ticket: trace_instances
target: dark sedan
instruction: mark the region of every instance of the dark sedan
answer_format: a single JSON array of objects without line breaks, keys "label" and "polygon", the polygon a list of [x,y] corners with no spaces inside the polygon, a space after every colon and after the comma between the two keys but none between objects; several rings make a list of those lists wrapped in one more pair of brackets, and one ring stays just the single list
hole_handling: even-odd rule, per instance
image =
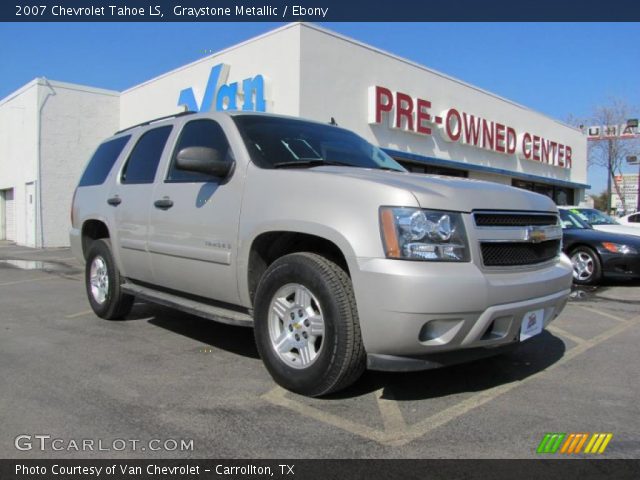
[{"label": "dark sedan", "polygon": [[640,278],[640,237],[611,233],[595,230],[578,216],[567,210],[560,210],[563,232],[563,250],[572,259],[574,282],[578,284],[594,284],[600,281],[604,275],[608,278]]}]

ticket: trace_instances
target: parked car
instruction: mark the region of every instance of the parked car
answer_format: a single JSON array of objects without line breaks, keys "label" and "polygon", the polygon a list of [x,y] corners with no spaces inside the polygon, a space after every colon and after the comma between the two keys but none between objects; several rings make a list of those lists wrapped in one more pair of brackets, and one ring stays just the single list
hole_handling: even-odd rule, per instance
[{"label": "parked car", "polygon": [[560,215],[563,231],[563,249],[570,258],[573,266],[573,274],[574,282],[578,284],[595,284],[601,281],[603,277],[610,278],[640,278],[640,238],[634,236],[611,233],[594,229],[577,214],[570,210],[560,209]]},{"label": "parked car", "polygon": [[634,227],[629,225],[624,225],[614,218],[596,209],[590,208],[561,206],[559,209],[569,210],[580,217],[595,229],[600,231],[620,234],[624,234],[640,236],[640,229]]},{"label": "parked car", "polygon": [[344,388],[356,380],[365,369],[400,371],[427,369],[496,354],[538,334],[565,308],[572,280],[570,260],[561,252],[562,233],[554,203],[548,197],[499,184],[409,173],[388,155],[352,132],[336,126],[282,116],[244,112],[208,112],[152,121],[121,131],[101,144],[88,164],[73,198],[70,240],[74,254],[86,262],[85,286],[90,306],[98,316],[109,319],[126,317],[135,297],[227,323],[253,327],[258,350],[274,381],[293,391],[313,397]]},{"label": "parked car", "polygon": [[626,226],[632,226],[638,228],[640,228],[640,212],[635,212],[637,213],[632,213],[618,218],[619,223]]}]

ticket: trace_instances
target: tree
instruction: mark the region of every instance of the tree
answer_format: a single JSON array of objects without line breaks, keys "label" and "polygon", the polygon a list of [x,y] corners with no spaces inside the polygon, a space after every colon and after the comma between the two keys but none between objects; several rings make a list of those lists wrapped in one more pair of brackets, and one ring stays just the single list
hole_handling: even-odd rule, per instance
[{"label": "tree", "polygon": [[592,115],[584,125],[588,128],[592,126],[600,127],[602,139],[589,141],[588,148],[588,166],[596,165],[603,167],[607,170],[607,201],[606,208],[601,209],[608,212],[611,206],[612,184],[626,212],[625,198],[621,190],[621,185],[615,181],[615,176],[622,175],[622,170],[626,157],[638,154],[639,144],[638,138],[629,139],[619,137],[620,131],[616,130],[614,135],[607,129],[614,128],[618,129],[622,126],[626,126],[628,119],[637,118],[637,110],[621,99],[610,99],[607,104],[594,108]]},{"label": "tree", "polygon": [[603,191],[598,195],[594,195],[592,196],[594,203],[594,208],[603,211],[607,212],[609,209],[610,201],[609,199],[610,197],[607,191]]}]

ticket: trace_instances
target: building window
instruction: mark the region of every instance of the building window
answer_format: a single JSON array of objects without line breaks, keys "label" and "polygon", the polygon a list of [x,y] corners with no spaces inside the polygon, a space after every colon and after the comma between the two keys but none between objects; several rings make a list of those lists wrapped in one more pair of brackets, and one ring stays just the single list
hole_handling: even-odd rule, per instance
[{"label": "building window", "polygon": [[467,178],[468,176],[468,171],[460,170],[444,167],[409,161],[399,158],[393,158],[399,163],[408,170],[413,173],[422,173],[447,176]]},{"label": "building window", "polygon": [[512,186],[519,188],[524,189],[545,195],[552,199],[557,205],[574,205],[574,190],[569,188],[559,187],[551,185],[525,181],[514,179],[512,181]]}]

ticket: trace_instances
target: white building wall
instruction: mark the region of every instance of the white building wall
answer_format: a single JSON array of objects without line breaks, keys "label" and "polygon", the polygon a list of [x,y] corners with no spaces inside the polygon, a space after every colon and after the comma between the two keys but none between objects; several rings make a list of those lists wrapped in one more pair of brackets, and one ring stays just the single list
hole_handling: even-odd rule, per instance
[{"label": "white building wall", "polygon": [[192,87],[197,104],[201,104],[212,67],[218,64],[224,64],[229,66],[228,77],[225,83],[239,82],[240,87],[243,80],[260,74],[264,77],[267,111],[283,114],[298,115],[299,111],[300,85],[299,73],[300,69],[300,26],[295,24],[283,27],[187,65],[122,92],[121,99],[120,128],[125,128],[155,118],[184,111],[178,105],[179,94],[184,89]]},{"label": "white building wall", "polygon": [[[34,80],[0,101],[0,190],[14,188],[14,196],[16,231],[16,243],[26,245],[27,234],[25,226],[27,217],[26,184],[37,180],[37,106],[38,102],[37,93],[37,81]],[[34,203],[30,208],[36,208]]]},{"label": "white building wall", "polygon": [[[341,126],[355,131],[372,142],[384,147],[422,155],[464,162],[579,183],[587,183],[586,138],[582,133],[555,120],[455,79],[312,25],[301,25],[301,101],[300,116],[327,122],[333,116]],[[424,136],[389,128],[385,125],[368,125],[368,88],[377,85],[431,101],[433,115],[452,107],[497,122],[512,126],[518,132],[528,132],[569,145],[573,148],[573,169],[568,169],[552,166],[529,160],[522,160],[513,155],[505,155],[462,144],[446,142],[435,129],[432,136]]]},{"label": "white building wall", "polygon": [[58,82],[43,81],[39,88],[42,107],[41,122],[41,142],[42,236],[37,240],[47,247],[67,246],[69,244],[68,231],[70,227],[70,207],[74,190],[85,165],[98,145],[117,130],[119,125],[119,93],[112,91]]}]

